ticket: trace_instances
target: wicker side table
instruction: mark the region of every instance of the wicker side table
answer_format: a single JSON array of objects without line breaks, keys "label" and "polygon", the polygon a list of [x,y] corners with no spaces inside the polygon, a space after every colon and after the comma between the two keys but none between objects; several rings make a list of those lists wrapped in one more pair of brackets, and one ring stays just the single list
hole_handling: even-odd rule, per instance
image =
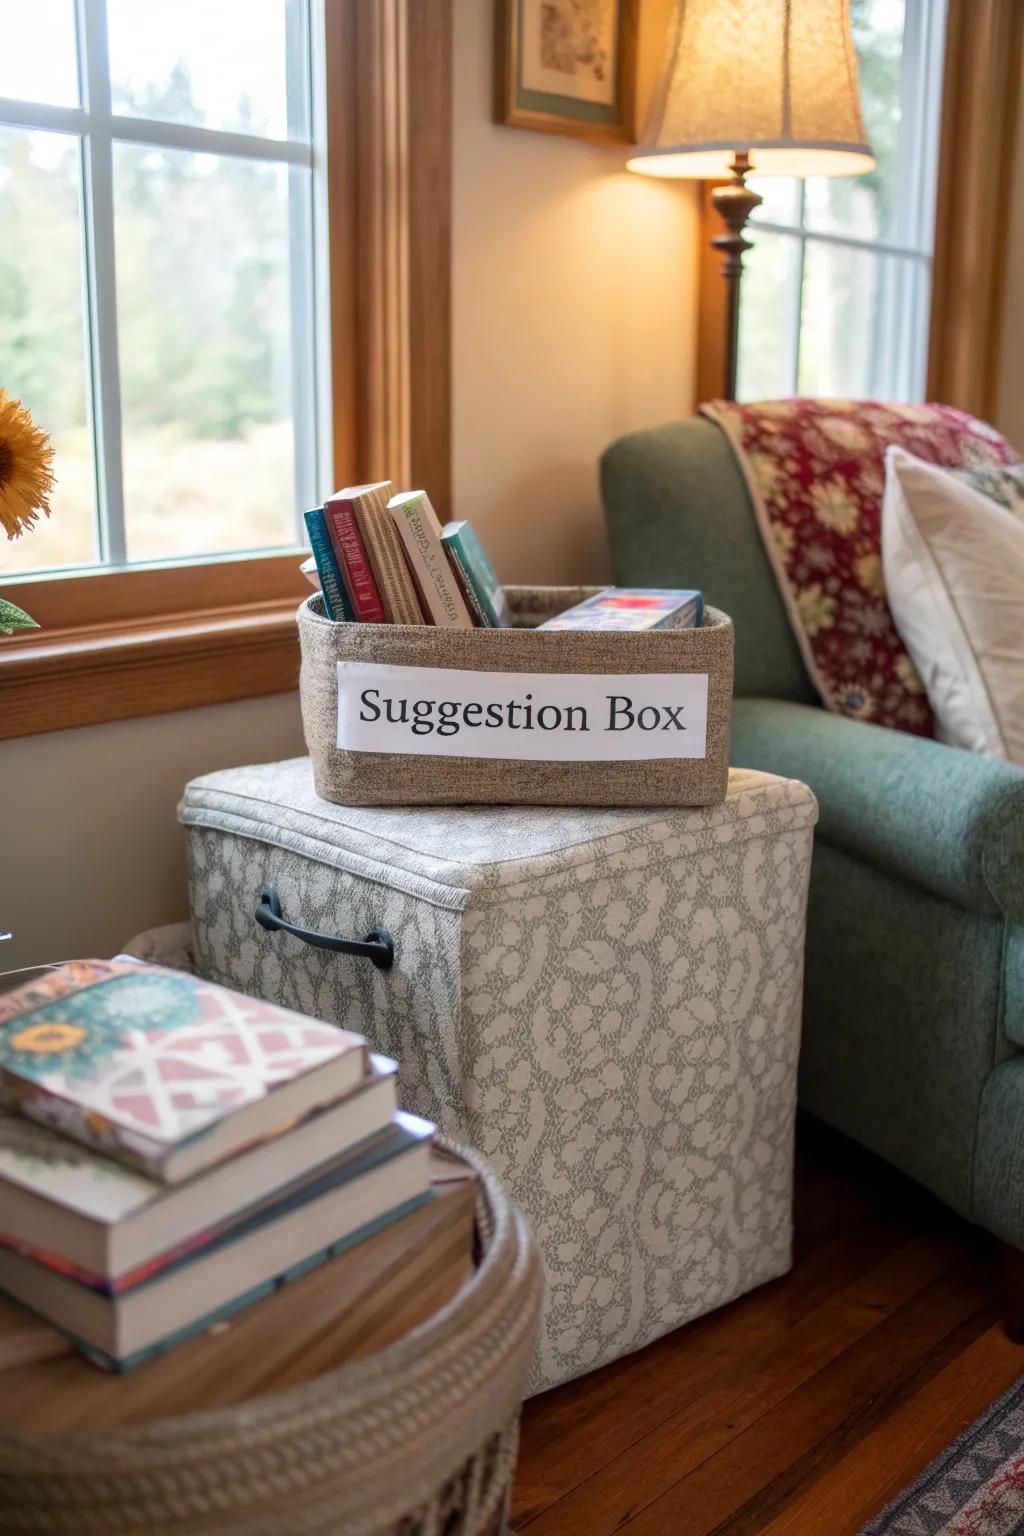
[{"label": "wicker side table", "polygon": [[[539,1317],[541,1283],[538,1256],[521,1217],[487,1169],[471,1154],[449,1147],[450,1155],[479,1178],[476,1218],[477,1260],[464,1282],[440,1306],[423,1298],[424,1319],[384,1346],[350,1359],[353,1326],[364,1341],[373,1336],[372,1314],[356,1319],[326,1265],[244,1312],[219,1335],[207,1335],[124,1377],[107,1377],[68,1353],[58,1336],[25,1321],[23,1334],[4,1332],[0,1374],[0,1525],[5,1536],[42,1532],[71,1536],[429,1536],[489,1536],[502,1530],[517,1450],[519,1412]],[[370,1295],[378,1332],[387,1333],[397,1314],[389,1282],[400,1287],[402,1266],[393,1251]],[[451,1244],[451,1227],[423,1217],[413,1241]],[[19,1347],[34,1361],[17,1364]]]}]

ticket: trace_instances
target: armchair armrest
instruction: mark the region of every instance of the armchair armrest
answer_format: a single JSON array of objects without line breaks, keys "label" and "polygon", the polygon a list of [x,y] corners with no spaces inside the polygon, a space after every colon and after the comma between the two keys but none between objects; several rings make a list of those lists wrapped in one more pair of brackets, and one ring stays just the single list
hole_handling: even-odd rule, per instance
[{"label": "armchair armrest", "polygon": [[817,795],[820,809],[818,833],[825,841],[976,913],[1002,915],[1024,922],[1024,769],[997,759],[976,755],[929,740],[831,714],[821,708],[769,699],[747,698],[734,702],[731,761],[738,766],[756,768],[805,781]]}]

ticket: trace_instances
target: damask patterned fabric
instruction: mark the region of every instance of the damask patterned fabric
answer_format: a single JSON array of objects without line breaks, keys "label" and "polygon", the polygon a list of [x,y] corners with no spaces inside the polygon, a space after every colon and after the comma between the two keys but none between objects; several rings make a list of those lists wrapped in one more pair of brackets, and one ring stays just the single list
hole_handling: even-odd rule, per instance
[{"label": "damask patterned fabric", "polygon": [[724,430],[744,472],[761,532],[809,672],[825,706],[834,712],[927,736],[934,735],[934,721],[920,678],[900,639],[886,601],[881,561],[881,508],[885,482],[884,450],[893,443],[940,467],[981,471],[1012,464],[1019,455],[992,427],[948,406],[799,399],[745,405],[714,402],[700,409]]},{"label": "damask patterned fabric", "polygon": [[[786,1270],[790,1264],[792,1141],[800,1018],[805,903],[816,803],[804,784],[734,769],[725,804],[697,810],[571,810],[525,807],[351,809],[320,801],[306,759],[206,776],[189,786],[179,813],[188,830],[195,956],[202,975],[367,1034],[375,1048],[399,1059],[401,1103],[482,1152],[525,1212],[544,1256],[548,1291],[532,1390],[557,1384],[638,1347]],[[258,929],[252,913],[263,884],[276,885],[286,918],[317,929],[357,936],[382,925],[394,935],[397,959],[391,972]]]}]

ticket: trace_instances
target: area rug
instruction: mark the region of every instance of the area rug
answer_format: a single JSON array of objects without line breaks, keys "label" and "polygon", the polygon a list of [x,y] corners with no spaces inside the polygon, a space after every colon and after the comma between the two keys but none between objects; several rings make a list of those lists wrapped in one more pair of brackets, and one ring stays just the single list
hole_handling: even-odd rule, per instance
[{"label": "area rug", "polygon": [[861,1536],[1013,1536],[1024,1531],[1024,1377],[982,1415],[920,1477],[862,1531]]}]

